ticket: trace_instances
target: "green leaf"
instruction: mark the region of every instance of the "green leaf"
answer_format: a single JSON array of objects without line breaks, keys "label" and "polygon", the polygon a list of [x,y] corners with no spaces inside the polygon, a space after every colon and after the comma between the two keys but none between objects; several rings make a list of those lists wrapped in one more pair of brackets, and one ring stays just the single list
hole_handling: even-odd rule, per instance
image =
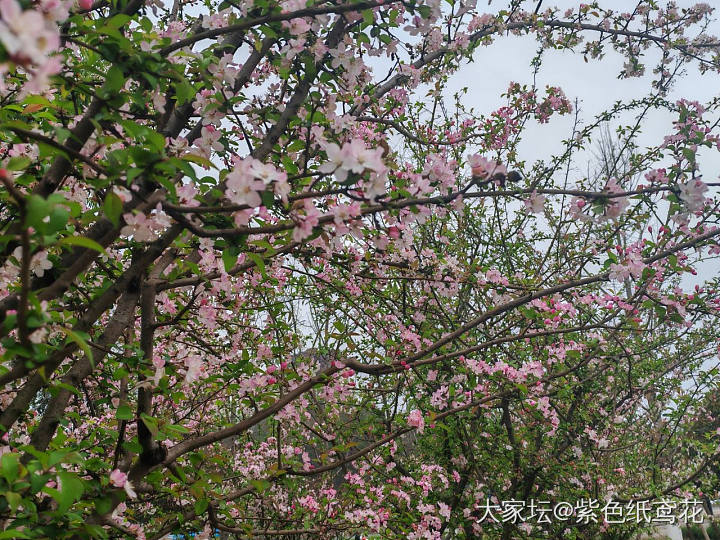
[{"label": "green leaf", "polygon": [[205,512],[208,506],[208,500],[205,498],[201,498],[196,501],[194,507],[195,513],[196,515],[200,515]]},{"label": "green leaf", "polygon": [[105,24],[110,27],[118,29],[128,23],[132,18],[132,17],[124,13],[120,13],[107,20]]},{"label": "green leaf", "polygon": [[256,480],[251,480],[250,483],[259,493],[261,493],[268,489],[271,485],[269,481],[261,479],[254,479]]},{"label": "green leaf", "polygon": [[64,327],[60,327],[60,330],[66,334],[71,341],[75,342],[84,353],[88,359],[91,364],[94,364],[93,359],[93,355],[91,350],[85,338],[84,338],[78,333],[70,329]]},{"label": "green leaf", "polygon": [[48,215],[50,206],[47,200],[37,195],[31,195],[26,201],[26,218],[27,224],[39,230],[40,228],[44,229],[43,219]]},{"label": "green leaf", "polygon": [[94,503],[95,503],[96,512],[101,515],[105,515],[112,510],[112,499],[108,497],[104,497],[95,499]]},{"label": "green leaf", "polygon": [[84,491],[84,484],[76,474],[65,471],[61,471],[57,473],[61,488],[59,492],[58,503],[59,503],[58,512],[64,512],[76,501],[80,499]]},{"label": "green leaf", "polygon": [[177,101],[177,105],[182,105],[190,101],[194,98],[196,93],[195,89],[187,80],[183,79],[183,80],[175,84],[175,93]]},{"label": "green leaf", "polygon": [[110,221],[117,227],[119,223],[119,218],[123,209],[123,205],[122,201],[118,195],[111,191],[107,195],[103,204],[103,211]]},{"label": "green leaf", "polygon": [[103,89],[105,94],[108,95],[113,93],[117,93],[123,87],[125,83],[125,79],[124,75],[122,71],[119,67],[114,65],[109,69],[106,77],[106,81]]},{"label": "green leaf", "polygon": [[64,450],[58,450],[51,452],[47,455],[47,458],[45,466],[49,468],[64,461],[65,456],[67,455],[67,451],[63,449]]},{"label": "green leaf", "polygon": [[63,205],[53,203],[50,210],[48,223],[45,232],[45,234],[49,235],[65,229],[69,219],[70,215],[67,207]]},{"label": "green leaf", "polygon": [[267,275],[265,266],[265,262],[261,256],[255,253],[247,253],[247,257],[254,262],[260,272],[264,278],[267,278]]},{"label": "green leaf", "polygon": [[120,405],[116,412],[116,418],[122,420],[130,420],[134,417],[131,408],[127,405]]},{"label": "green leaf", "polygon": [[59,242],[60,245],[78,246],[90,249],[96,250],[102,254],[107,255],[106,251],[100,244],[93,240],[85,237],[77,236],[63,237]]},{"label": "green leaf", "polygon": [[126,177],[128,182],[130,183],[136,178],[142,174],[143,174],[144,170],[139,168],[130,168],[126,173]]},{"label": "green leaf", "polygon": [[43,96],[39,95],[31,95],[26,97],[22,102],[28,105],[31,104],[39,104],[43,105],[47,107],[51,107],[52,103],[48,99]]},{"label": "green leaf", "polygon": [[170,471],[173,476],[174,476],[184,483],[187,482],[187,477],[185,473],[183,468],[179,466],[176,466],[173,471]]},{"label": "green leaf", "polygon": [[223,250],[222,254],[222,258],[224,266],[226,272],[230,272],[230,271],[235,265],[237,261],[238,254],[238,250],[236,246],[229,246]]},{"label": "green leaf", "polygon": [[154,439],[156,438],[159,432],[157,420],[150,416],[145,413],[141,413],[140,418],[147,428],[151,433]]},{"label": "green leaf", "polygon": [[17,453],[11,452],[2,455],[0,459],[0,468],[5,479],[10,483],[14,482],[18,478],[20,470],[19,457]]},{"label": "green leaf", "polygon": [[295,139],[288,145],[287,150],[291,152],[296,152],[301,150],[305,148],[305,143],[303,140],[299,139]]},{"label": "green leaf", "polygon": [[269,190],[264,190],[266,191],[261,192],[261,196],[262,204],[267,208],[271,208],[274,204],[274,196],[273,192]]},{"label": "green leaf", "polygon": [[34,228],[42,235],[50,235],[65,228],[67,224],[70,214],[68,207],[71,204],[61,195],[57,194],[53,194],[47,200],[37,195],[32,195],[27,199],[26,208],[27,212],[26,223]]},{"label": "green leaf", "polygon": [[39,156],[41,159],[49,157],[54,157],[60,155],[67,159],[71,160],[70,156],[65,152],[53,146],[51,146],[41,141],[37,141],[35,144],[38,146]]},{"label": "green leaf", "polygon": [[25,156],[17,156],[9,159],[4,167],[8,170],[15,171],[25,170],[31,163],[31,160]]},{"label": "green leaf", "polygon": [[181,425],[171,424],[165,426],[165,430],[169,431],[167,432],[172,432],[180,434],[185,434],[190,433],[190,430]]},{"label": "green leaf", "polygon": [[209,160],[201,156],[194,154],[186,154],[181,158],[187,161],[202,165],[206,167],[216,169],[216,166]]},{"label": "green leaf", "polygon": [[20,504],[22,499],[20,494],[13,492],[9,491],[4,493],[4,495],[12,511],[15,512]]},{"label": "green leaf", "polygon": [[179,158],[173,157],[169,157],[165,162],[181,170],[186,175],[191,178],[196,179],[196,175],[195,170],[190,163]]},{"label": "green leaf", "polygon": [[86,535],[90,538],[108,539],[107,531],[100,525],[85,523],[83,526],[84,530],[89,534]]},{"label": "green leaf", "polygon": [[26,539],[31,538],[27,533],[18,529],[11,529],[0,532],[0,539]]},{"label": "green leaf", "polygon": [[33,494],[38,492],[45,486],[52,475],[48,474],[30,474],[30,492]]}]

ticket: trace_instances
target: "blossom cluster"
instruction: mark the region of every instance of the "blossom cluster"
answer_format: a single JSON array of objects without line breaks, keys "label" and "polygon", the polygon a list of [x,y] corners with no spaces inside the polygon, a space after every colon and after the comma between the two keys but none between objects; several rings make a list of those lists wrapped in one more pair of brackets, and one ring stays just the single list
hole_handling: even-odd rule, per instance
[{"label": "blossom cluster", "polygon": [[58,73],[61,67],[60,59],[53,55],[60,47],[60,34],[57,24],[63,22],[68,16],[69,1],[65,0],[44,0],[40,2],[39,9],[29,8],[24,10],[16,0],[0,0],[0,41],[6,55],[5,59],[0,52],[0,73],[4,74],[11,70],[13,65],[22,67],[29,76],[30,80],[23,88],[23,93],[41,93],[47,88],[49,76]]}]

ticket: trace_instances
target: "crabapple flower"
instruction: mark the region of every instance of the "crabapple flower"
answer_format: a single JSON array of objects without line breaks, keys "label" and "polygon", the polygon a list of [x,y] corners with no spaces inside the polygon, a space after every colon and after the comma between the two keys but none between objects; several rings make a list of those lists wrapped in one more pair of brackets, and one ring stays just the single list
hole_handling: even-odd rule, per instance
[{"label": "crabapple flower", "polygon": [[208,71],[213,74],[216,87],[220,88],[222,87],[221,82],[224,82],[229,85],[233,85],[238,73],[238,69],[230,65],[233,63],[233,56],[230,54],[225,54],[218,63],[209,64]]},{"label": "crabapple flower", "polygon": [[255,179],[250,175],[239,175],[228,176],[226,195],[230,201],[236,204],[246,205],[252,208],[260,206],[262,201],[259,193],[263,190],[264,184],[260,181]]},{"label": "crabapple flower", "polygon": [[527,198],[524,202],[525,207],[532,213],[543,213],[544,209],[545,199],[544,195],[536,193],[538,191],[533,191],[528,199]]},{"label": "crabapple flower", "polygon": [[454,184],[456,177],[455,172],[456,168],[456,164],[455,160],[448,160],[447,156],[440,154],[433,153],[427,157],[425,166],[422,174],[432,183],[438,183],[445,187],[450,187]]},{"label": "crabapple flower", "polygon": [[216,151],[221,151],[225,148],[219,140],[223,134],[211,124],[209,124],[202,127],[200,136],[194,143],[200,152],[201,156],[209,159],[213,150]]},{"label": "crabapple flower", "polygon": [[505,166],[496,161],[487,159],[478,154],[474,154],[468,157],[468,162],[471,168],[471,173],[473,177],[484,178],[490,178],[496,174],[506,174],[507,171]]},{"label": "crabapple flower", "polygon": [[360,216],[361,210],[359,203],[355,202],[349,205],[338,205],[333,208],[332,211],[334,223],[338,226],[346,222],[350,221],[354,218]]},{"label": "crabapple flower", "polygon": [[[30,271],[34,273],[38,277],[42,277],[46,271],[51,269],[53,266],[52,262],[48,258],[48,254],[45,250],[35,253],[32,257],[30,263]],[[13,255],[18,262],[22,259],[22,247],[18,247],[13,251]]]},{"label": "crabapple flower", "polygon": [[623,264],[611,264],[609,268],[609,274],[610,278],[620,282],[630,277],[637,279],[641,276],[646,265],[637,251],[631,251],[628,255]]},{"label": "crabapple flower", "polygon": [[[617,219],[629,205],[628,197],[613,197],[608,199],[608,201],[605,205],[602,215],[597,216],[596,221],[601,222]],[[608,181],[603,191],[611,194],[622,193],[623,191],[616,178],[611,178]]]},{"label": "crabapple flower", "polygon": [[189,206],[196,206],[200,204],[195,198],[198,192],[194,185],[190,183],[187,183],[175,189],[178,197],[183,204]]},{"label": "crabapple flower", "polygon": [[231,172],[226,176],[226,188],[225,195],[232,202],[236,204],[243,204],[253,208],[259,207],[262,202],[260,193],[266,190],[267,186],[274,183],[275,189],[282,198],[286,198],[289,191],[286,173],[279,171],[273,164],[265,164],[253,158],[247,158],[239,161]]},{"label": "crabapple flower", "polygon": [[19,93],[19,97],[23,97],[34,94],[41,94],[48,88],[50,81],[49,77],[60,72],[62,64],[59,58],[52,57],[47,59],[44,63],[32,69],[32,77],[24,84]]},{"label": "crabapple flower", "polygon": [[72,4],[72,0],[40,0],[37,4],[40,10],[43,14],[46,20],[53,23],[60,23],[66,20],[69,15],[69,9]]},{"label": "crabapple flower", "polygon": [[386,169],[382,159],[383,148],[370,149],[366,147],[364,142],[359,139],[354,139],[346,143],[341,147],[334,143],[328,143],[324,149],[327,155],[329,161],[320,166],[319,171],[325,173],[334,173],[337,179],[341,182],[346,181],[349,172],[360,174],[368,169],[377,173],[381,173]]},{"label": "crabapple flower", "polygon": [[320,213],[311,201],[305,200],[303,207],[305,211],[305,215],[298,214],[295,219],[296,225],[293,230],[293,240],[299,242],[311,235],[314,227],[318,225]]},{"label": "crabapple flower", "polygon": [[287,177],[286,173],[279,171],[273,164],[266,164],[256,159],[251,159],[250,164],[250,170],[254,177],[262,181],[264,185],[268,185],[273,182],[282,181],[286,181]]},{"label": "crabapple flower", "polygon": [[33,9],[24,10],[16,0],[0,0],[0,40],[11,58],[22,65],[31,63],[40,66],[46,63],[48,55],[59,48],[60,40],[58,29],[43,17],[42,13]]},{"label": "crabapple flower", "polygon": [[31,261],[30,267],[32,272],[38,277],[42,277],[46,270],[50,270],[53,266],[52,262],[48,258],[48,253],[45,251],[41,251],[36,253]]},{"label": "crabapple flower", "polygon": [[160,232],[171,224],[170,219],[161,208],[159,204],[152,212],[150,216],[140,213],[127,213],[123,214],[123,218],[126,224],[121,230],[121,235],[128,237],[132,236],[134,241],[141,242],[150,242],[157,239]]},{"label": "crabapple flower", "polygon": [[685,207],[688,212],[695,212],[702,209],[705,203],[705,193],[708,189],[708,186],[698,178],[695,178],[679,186],[679,196]]},{"label": "crabapple flower", "polygon": [[111,472],[110,477],[110,481],[112,485],[119,488],[123,488],[129,497],[136,498],[137,496],[130,481],[128,480],[127,475],[118,469],[116,469]]},{"label": "crabapple flower", "polygon": [[127,480],[127,474],[122,472],[118,469],[116,469],[111,472],[110,477],[110,482],[116,487],[123,487]]},{"label": "crabapple flower", "polygon": [[132,200],[132,193],[126,188],[122,186],[113,186],[113,193],[118,196],[123,203],[128,202]]},{"label": "crabapple flower", "polygon": [[419,433],[423,433],[425,424],[423,416],[421,411],[415,409],[409,413],[407,419],[408,425],[416,428]]},{"label": "crabapple flower", "polygon": [[225,115],[220,109],[218,103],[214,98],[214,93],[210,90],[206,89],[199,92],[196,96],[193,106],[196,112],[202,119],[203,125],[219,125]]},{"label": "crabapple flower", "polygon": [[381,171],[373,174],[372,173],[369,181],[363,183],[363,190],[366,197],[372,200],[385,194],[387,190],[386,186],[387,174],[388,170],[386,168]]},{"label": "crabapple flower", "polygon": [[204,367],[202,359],[196,355],[192,355],[185,359],[185,364],[187,369],[185,379],[185,383],[189,384],[199,379],[203,371]]}]

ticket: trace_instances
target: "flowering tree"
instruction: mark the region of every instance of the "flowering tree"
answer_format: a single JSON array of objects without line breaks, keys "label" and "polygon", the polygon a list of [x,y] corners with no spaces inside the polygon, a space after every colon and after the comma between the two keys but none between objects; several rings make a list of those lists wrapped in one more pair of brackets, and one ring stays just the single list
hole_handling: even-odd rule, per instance
[{"label": "flowering tree", "polygon": [[[592,3],[566,11],[516,0],[485,13],[471,1],[362,0],[350,2],[287,0],[151,3],[135,0],[0,0],[1,261],[0,538],[162,537],[175,532],[331,539],[375,532],[390,538],[514,538],[544,534],[565,538],[632,534],[640,523],[500,519],[497,501],[651,501],[664,497],[714,496],[718,463],[717,374],[719,295],[712,261],[720,255],[717,200],[702,161],[719,149],[718,103],[667,102],[665,93],[688,66],[712,74],[718,70],[718,41],[705,33],[712,9],[641,1],[625,14]],[[559,87],[538,88],[510,82],[499,110],[474,109],[443,91],[449,78],[470,68],[474,53],[504,35],[534,35],[543,49],[570,49],[600,63],[606,53],[626,57],[621,77],[643,76],[647,59],[658,59],[648,96],[617,104],[597,119],[582,119]],[[615,117],[633,120],[617,134],[619,157],[587,177],[576,171],[592,138]],[[558,155],[523,156],[522,136],[529,125],[548,132],[553,116],[576,113],[574,125]],[[657,109],[674,116],[673,131],[644,150],[636,142],[647,114]]]}]

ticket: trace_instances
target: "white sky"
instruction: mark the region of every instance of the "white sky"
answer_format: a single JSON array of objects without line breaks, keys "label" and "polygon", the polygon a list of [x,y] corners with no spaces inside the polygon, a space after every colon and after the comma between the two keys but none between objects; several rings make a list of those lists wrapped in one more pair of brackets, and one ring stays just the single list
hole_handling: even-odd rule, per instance
[{"label": "white sky", "polygon": [[[646,76],[619,80],[617,76],[623,68],[624,58],[607,45],[604,59],[584,61],[583,55],[569,51],[546,50],[537,80],[537,88],[542,91],[546,85],[560,86],[573,104],[578,98],[581,125],[592,122],[597,115],[609,109],[615,102],[643,98],[651,93],[652,71],[660,56],[656,47],[651,47],[644,55]],[[520,37],[512,35],[497,38],[492,45],[476,49],[473,63],[463,65],[449,81],[445,95],[449,97],[464,87],[468,87],[466,107],[475,107],[477,113],[488,114],[507,103],[501,96],[511,81],[530,86],[534,80],[531,61],[537,53],[538,43],[534,35]],[[518,160],[525,160],[527,169],[537,160],[549,161],[553,155],[563,152],[562,141],[570,137],[574,120],[574,114],[563,116],[554,116],[548,124],[528,123],[519,150]],[[664,98],[671,102],[683,98],[704,103],[720,94],[720,74],[709,72],[701,76],[694,64],[687,64],[687,74],[676,79],[672,89]],[[653,110],[642,124],[642,132],[637,141],[640,147],[660,145],[665,135],[670,134],[676,116],[668,112]],[[717,182],[720,175],[720,151],[700,149],[698,163],[705,182]],[[719,275],[714,261],[698,264],[698,276],[687,275],[683,280],[684,287],[694,286]],[[591,148],[583,154],[577,154],[574,160],[574,169],[569,179],[571,184],[587,175],[587,165],[594,162]],[[600,0],[602,7],[620,12],[633,10],[637,2],[625,0]],[[481,12],[489,2],[487,12],[496,12],[506,6],[506,2],[478,0],[478,8]],[[720,37],[720,1],[709,2],[719,10],[713,15],[715,19],[708,32]],[[579,6],[580,2],[544,0],[542,9],[555,5],[563,9]],[[698,2],[679,0],[675,3],[681,8],[692,6]],[[632,123],[633,115],[627,114],[621,118],[624,124]],[[534,4],[527,3],[524,9],[530,9]],[[658,4],[667,5],[667,0],[660,0]],[[587,40],[597,39],[591,34]],[[599,138],[599,131],[593,140]],[[717,187],[710,191],[717,193]]]},{"label": "white sky", "polygon": [[[646,96],[651,92],[652,70],[660,56],[654,47],[645,54],[646,76],[620,80],[616,77],[622,69],[625,59],[607,46],[604,59],[583,61],[583,55],[567,51],[547,50],[543,56],[543,64],[537,78],[538,88],[542,90],[547,85],[560,86],[572,103],[578,98],[582,123],[588,123],[619,100],[630,100]],[[469,88],[467,105],[472,105],[481,113],[488,113],[505,104],[500,96],[512,81],[530,85],[533,81],[533,69],[530,64],[538,49],[538,43],[533,35],[520,37],[511,35],[499,38],[490,46],[477,49],[472,64],[464,65],[450,81],[446,93],[448,97],[465,86]],[[528,165],[539,158],[547,160],[554,154],[562,151],[562,141],[571,135],[574,114],[561,117],[556,115],[547,126],[529,125],[520,150],[519,159],[526,160]],[[705,102],[717,95],[720,88],[720,75],[711,73],[701,74],[690,64],[686,75],[677,81],[666,97],[669,102],[682,98]],[[643,124],[643,135],[639,140],[641,146],[660,144],[664,135],[669,134],[674,117],[668,113],[652,112]],[[720,157],[717,152],[705,153],[704,181],[714,181],[720,172]],[[599,2],[603,6],[619,12],[632,10],[637,3],[633,1],[612,0]],[[544,1],[542,9],[555,5],[564,9],[578,6],[581,2],[561,1]],[[503,7],[505,2],[489,2],[488,11],[494,12]],[[720,36],[720,21],[715,20],[709,33]],[[697,2],[678,0],[679,8],[691,6]],[[478,0],[478,9],[482,10],[487,2]],[[579,175],[586,170],[578,161]],[[629,123],[632,116],[624,116],[625,122]],[[720,11],[713,16],[720,18]],[[588,39],[596,39],[592,34]],[[533,7],[528,3],[526,9]]]}]

